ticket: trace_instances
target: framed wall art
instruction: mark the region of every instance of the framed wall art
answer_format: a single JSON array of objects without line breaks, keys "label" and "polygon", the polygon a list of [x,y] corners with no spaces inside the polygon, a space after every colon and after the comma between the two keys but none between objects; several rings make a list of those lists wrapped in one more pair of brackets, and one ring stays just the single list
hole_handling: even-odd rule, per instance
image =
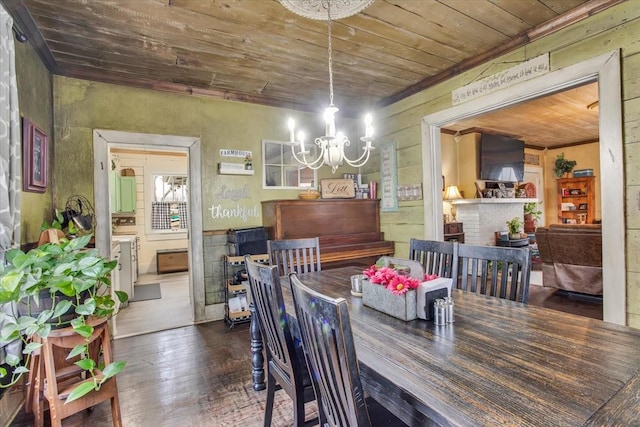
[{"label": "framed wall art", "polygon": [[396,145],[396,141],[392,141],[380,145],[380,174],[381,212],[391,212],[398,211],[397,180]]},{"label": "framed wall art", "polygon": [[320,181],[321,185],[321,196],[323,199],[344,198],[355,198],[355,192],[354,181],[349,178],[345,179],[323,179]]},{"label": "framed wall art", "polygon": [[23,120],[23,191],[44,193],[47,187],[48,165],[48,138],[46,134],[32,122],[25,117]]}]

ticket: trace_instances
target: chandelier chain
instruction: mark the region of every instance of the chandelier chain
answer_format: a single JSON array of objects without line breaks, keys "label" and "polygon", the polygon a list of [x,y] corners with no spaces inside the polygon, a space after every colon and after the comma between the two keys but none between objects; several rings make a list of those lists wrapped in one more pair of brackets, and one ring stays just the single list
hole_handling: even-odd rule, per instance
[{"label": "chandelier chain", "polygon": [[331,8],[331,1],[329,0],[327,3],[328,27],[328,56],[329,78],[330,100],[330,106],[334,106],[333,82],[332,61],[332,41],[331,43],[332,35],[332,31]]},{"label": "chandelier chain", "polygon": [[[329,87],[330,105],[324,110],[325,134],[313,140],[313,151],[305,147],[305,136],[302,131],[295,135],[295,121],[289,117],[288,125],[290,136],[291,151],[294,159],[306,168],[316,170],[325,165],[330,166],[334,174],[338,167],[344,163],[354,167],[361,167],[367,162],[374,147],[372,146],[373,136],[372,118],[370,114],[366,114],[364,118],[365,128],[365,134],[359,139],[364,143],[361,154],[354,159],[348,158],[345,154],[345,147],[350,147],[351,141],[344,133],[336,129],[335,118],[338,109],[334,104],[333,71],[332,44],[332,29],[331,0],[321,0],[321,7],[326,8],[328,27],[328,42],[327,46],[328,54]],[[338,5],[338,14],[341,5],[351,2],[371,3],[375,0],[339,0]],[[279,0],[284,4],[295,1],[306,2],[311,0]],[[314,0],[313,4],[318,5],[318,1]]]}]

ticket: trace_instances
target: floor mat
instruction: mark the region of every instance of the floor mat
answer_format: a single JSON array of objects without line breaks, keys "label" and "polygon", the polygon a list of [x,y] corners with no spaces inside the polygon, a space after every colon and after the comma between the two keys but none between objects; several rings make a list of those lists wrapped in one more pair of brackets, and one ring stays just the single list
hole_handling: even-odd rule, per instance
[{"label": "floor mat", "polygon": [[134,297],[128,301],[132,302],[136,302],[148,300],[159,299],[161,298],[161,291],[159,282],[154,284],[134,285]]}]

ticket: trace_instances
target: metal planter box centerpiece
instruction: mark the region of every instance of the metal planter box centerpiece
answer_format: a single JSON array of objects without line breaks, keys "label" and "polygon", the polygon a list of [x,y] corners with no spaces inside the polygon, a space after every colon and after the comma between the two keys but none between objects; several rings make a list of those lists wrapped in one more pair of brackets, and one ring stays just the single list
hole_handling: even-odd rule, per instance
[{"label": "metal planter box centerpiece", "polygon": [[383,286],[379,284],[373,284],[368,280],[363,281],[363,293],[362,298],[363,304],[372,308],[402,320],[407,321],[413,320],[417,318],[417,296],[415,290],[410,290],[401,295],[397,295],[390,292]]},{"label": "metal planter box centerpiece", "polygon": [[402,320],[409,321],[417,318],[417,287],[423,280],[423,270],[421,265],[416,261],[387,257],[382,257],[376,264],[364,272],[368,279],[363,281],[362,294],[363,304],[377,310]]}]

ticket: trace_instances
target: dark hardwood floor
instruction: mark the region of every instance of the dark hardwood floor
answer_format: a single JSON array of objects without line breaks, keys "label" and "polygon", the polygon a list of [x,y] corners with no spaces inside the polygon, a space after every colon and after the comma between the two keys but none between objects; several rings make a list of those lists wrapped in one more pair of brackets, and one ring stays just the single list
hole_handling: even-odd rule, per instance
[{"label": "dark hardwood floor", "polygon": [[576,294],[571,294],[554,289],[535,285],[530,285],[529,292],[529,304],[534,305],[596,319],[603,320],[602,300],[597,298]]},{"label": "dark hardwood floor", "polygon": [[[231,329],[222,321],[208,323],[116,340],[113,343],[116,360],[127,360],[127,368],[117,377],[123,426],[181,427],[196,426],[226,427],[245,426],[254,427],[262,426],[266,391],[253,391],[251,377],[251,366],[249,342],[249,324],[240,324]],[[97,426],[112,426],[109,402],[102,402],[91,412],[85,411],[63,420],[64,427]],[[283,392],[277,392],[274,406],[273,427],[291,426],[293,422],[291,399]],[[21,412],[11,426],[31,426],[34,418]],[[306,406],[309,417],[316,412],[315,403]],[[45,415],[45,426],[49,426],[48,411]]]},{"label": "dark hardwood floor", "polygon": [[[128,361],[126,369],[118,377],[118,383],[123,426],[179,427],[184,426],[256,427],[262,426],[266,392],[252,390],[250,349],[249,344],[249,324],[240,324],[231,329],[222,321],[213,322],[116,340],[113,342],[116,359]],[[589,317],[602,318],[602,304],[559,296],[553,289],[539,286],[531,286],[529,303]],[[63,420],[64,427],[95,426],[111,426],[111,414],[108,402],[103,402],[91,412],[85,411]],[[286,393],[277,392],[272,425],[276,427],[292,425],[292,404]],[[21,412],[11,426],[18,427],[33,425],[33,417]],[[315,403],[307,406],[307,414],[311,416],[316,413]],[[46,412],[45,425],[50,425]]]}]

